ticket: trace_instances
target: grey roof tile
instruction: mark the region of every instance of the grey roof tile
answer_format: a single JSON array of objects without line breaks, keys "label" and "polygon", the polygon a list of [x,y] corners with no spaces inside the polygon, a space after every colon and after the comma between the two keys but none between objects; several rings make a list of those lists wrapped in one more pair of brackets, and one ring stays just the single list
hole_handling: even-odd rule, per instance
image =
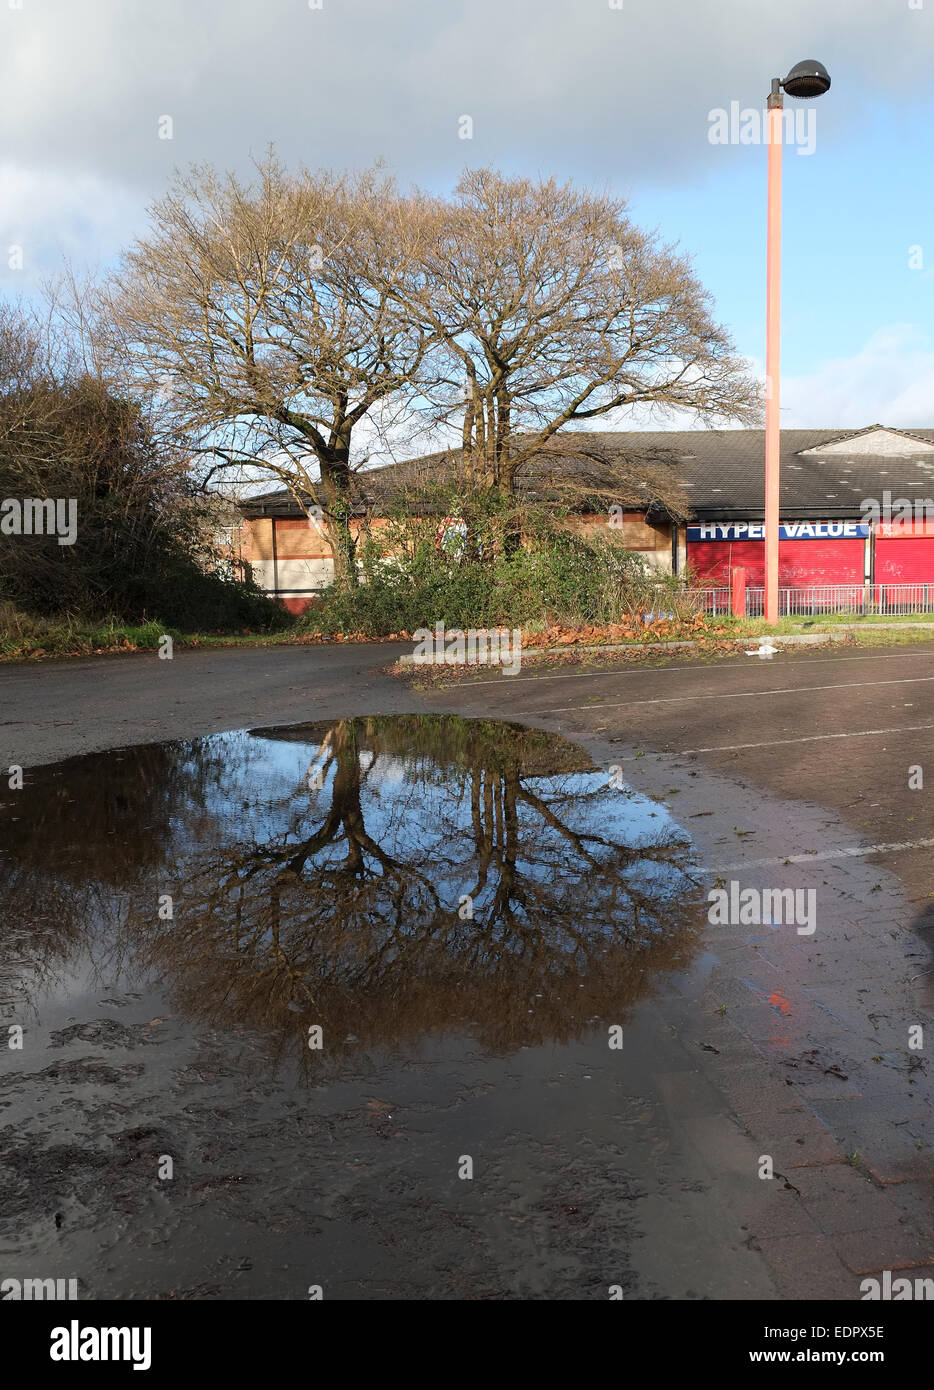
[{"label": "grey roof tile", "polygon": [[[764,466],[765,434],[763,430],[695,430],[687,431],[569,432],[553,441],[552,453],[566,447],[590,450],[607,457],[622,456],[659,462],[670,461],[687,490],[692,511],[697,518],[761,517],[764,506]],[[894,430],[893,426],[872,426],[857,430],[821,429],[788,429],[781,432],[781,512],[790,517],[858,517],[863,499],[881,499],[882,490],[913,501],[934,492],[934,455],[841,453],[803,455],[804,451],[857,438],[876,428]],[[437,471],[456,462],[459,450],[408,460],[358,476],[372,505],[392,495],[395,485],[417,472]],[[300,514],[286,491],[282,489],[245,500],[242,509],[248,513]],[[934,444],[934,429],[895,431],[922,444]],[[569,456],[567,468],[581,467],[580,461]],[[848,495],[827,490],[842,486],[848,488]]]}]

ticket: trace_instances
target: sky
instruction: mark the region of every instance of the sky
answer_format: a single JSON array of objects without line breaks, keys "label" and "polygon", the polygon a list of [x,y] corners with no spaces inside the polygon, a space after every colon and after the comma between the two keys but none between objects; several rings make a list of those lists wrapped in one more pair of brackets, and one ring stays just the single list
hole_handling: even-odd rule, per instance
[{"label": "sky", "polygon": [[[27,297],[67,259],[79,272],[104,270],[146,226],[146,205],[163,192],[177,168],[204,161],[245,173],[271,142],[286,163],[361,169],[380,159],[401,181],[448,193],[464,167],[496,166],[509,173],[566,178],[628,198],[631,216],[689,254],[737,348],[761,374],[764,353],[766,146],[755,142],[770,82],[806,56],[820,59],[831,73],[832,89],[816,102],[785,102],[801,111],[800,139],[784,149],[782,425],[858,429],[876,421],[902,428],[934,426],[934,0],[524,0],[0,0],[0,289]],[[749,143],[714,143],[718,113],[734,103]]]}]

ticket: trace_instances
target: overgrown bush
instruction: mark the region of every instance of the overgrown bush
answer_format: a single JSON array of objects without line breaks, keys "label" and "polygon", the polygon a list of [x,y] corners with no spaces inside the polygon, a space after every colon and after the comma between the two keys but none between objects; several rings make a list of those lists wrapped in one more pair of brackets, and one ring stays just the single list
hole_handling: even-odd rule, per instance
[{"label": "overgrown bush", "polygon": [[524,508],[521,524],[523,545],[510,549],[502,543],[510,528],[501,509],[490,508],[483,516],[461,503],[459,511],[449,510],[447,515],[471,514],[467,535],[456,539],[442,533],[439,508],[433,517],[393,517],[364,536],[357,549],[364,582],[353,591],[330,588],[304,617],[305,626],[322,633],[357,632],[374,638],[441,624],[448,628],[534,627],[607,623],[649,612],[676,611],[681,603],[678,579],[655,572],[640,554],[629,551],[608,527],[601,535],[579,532],[566,515],[542,507]]},{"label": "overgrown bush", "polygon": [[49,361],[25,320],[8,309],[0,312],[0,499],[74,499],[78,513],[74,544],[60,545],[55,535],[0,534],[0,598],[25,613],[49,620],[62,617],[145,623],[149,619],[187,630],[244,628],[271,630],[290,625],[292,618],[251,583],[232,582],[217,571],[212,536],[216,520],[212,504],[193,490],[185,460],[157,447],[143,408],[91,373]]}]

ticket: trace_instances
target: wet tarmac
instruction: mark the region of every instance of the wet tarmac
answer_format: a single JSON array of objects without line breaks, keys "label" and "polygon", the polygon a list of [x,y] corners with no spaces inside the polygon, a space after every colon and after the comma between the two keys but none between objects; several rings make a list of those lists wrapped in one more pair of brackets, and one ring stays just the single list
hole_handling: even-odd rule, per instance
[{"label": "wet tarmac", "polygon": [[[584,1297],[628,1278],[626,1243],[641,1176],[658,1160],[658,1135],[646,1110],[629,1020],[660,978],[692,968],[703,909],[688,836],[657,802],[605,774],[583,749],[557,735],[495,721],[426,714],[348,719],[231,733],[94,755],[35,769],[0,811],[4,916],[0,988],[5,1027],[22,1029],[22,1044],[0,1053],[0,1246],[7,1275],[78,1279],[81,1297],[302,1298],[316,1285],[329,1297]],[[640,1135],[636,1146],[621,1143],[621,1126]]]},{"label": "wet tarmac", "polygon": [[[0,1253],[6,1275],[79,1277],[82,1296],[210,1298],[390,1298],[718,1299],[859,1299],[866,1274],[934,1275],[934,1111],[925,1040],[934,1026],[930,944],[934,800],[907,780],[925,760],[934,723],[933,648],[917,647],[608,670],[493,675],[427,693],[378,674],[388,654],[372,649],[189,653],[174,661],[82,662],[0,672],[2,759],[25,765],[23,792],[0,791],[5,910],[0,993],[7,1023],[25,1013],[24,1051],[3,1063]],[[737,881],[743,890],[815,893],[816,929],[697,922],[697,908],[715,884]],[[461,733],[413,760],[373,713],[448,713]],[[520,722],[521,772],[489,759],[489,745],[463,732],[501,717]],[[306,878],[343,899],[354,929],[336,938],[300,886]],[[498,888],[511,913],[488,938],[477,935]],[[516,794],[516,776],[558,815],[561,830]],[[124,743],[136,746],[54,767],[54,759]],[[431,966],[424,989],[405,967],[408,950]],[[340,766],[341,813],[320,842]],[[371,871],[363,890],[346,893],[354,862]],[[325,779],[309,785],[332,729]],[[318,1025],[325,1047],[307,1048],[308,1028]],[[479,884],[490,824],[495,851]],[[314,733],[286,726],[315,714]],[[367,837],[393,862],[376,866]],[[554,872],[568,853],[576,878]]]}]

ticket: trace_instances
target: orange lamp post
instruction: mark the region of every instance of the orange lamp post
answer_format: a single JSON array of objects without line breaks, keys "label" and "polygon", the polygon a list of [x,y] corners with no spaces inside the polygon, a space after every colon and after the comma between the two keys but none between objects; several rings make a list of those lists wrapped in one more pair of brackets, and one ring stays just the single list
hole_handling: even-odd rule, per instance
[{"label": "orange lamp post", "polygon": [[780,308],[783,91],[796,98],[814,98],[829,90],[832,81],[822,63],[809,59],[796,64],[785,79],[772,79],[768,105],[767,306],[766,345],[765,512],[765,620],[773,625],[778,621],[780,498]]}]

